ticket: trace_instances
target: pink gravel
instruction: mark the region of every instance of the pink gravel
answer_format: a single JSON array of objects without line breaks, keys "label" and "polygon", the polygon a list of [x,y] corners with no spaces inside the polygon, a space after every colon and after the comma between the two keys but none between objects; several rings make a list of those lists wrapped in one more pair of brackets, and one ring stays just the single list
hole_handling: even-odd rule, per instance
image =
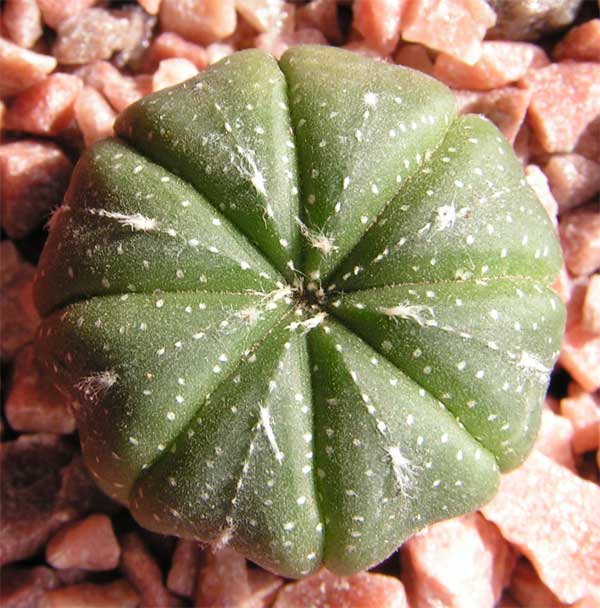
[{"label": "pink gravel", "polygon": [[429,75],[431,75],[433,71],[433,63],[427,51],[423,46],[415,44],[405,44],[398,49],[394,55],[394,59],[395,63],[418,70]]},{"label": "pink gravel", "polygon": [[83,136],[86,147],[90,146],[97,141],[113,135],[113,126],[116,116],[115,112],[102,94],[92,87],[88,86],[84,86],[82,90],[79,92],[74,105],[74,116],[78,126]]},{"label": "pink gravel", "polygon": [[525,168],[525,177],[529,185],[535,193],[539,201],[556,227],[558,226],[557,216],[558,210],[558,205],[556,200],[550,190],[547,178],[541,169],[536,165],[531,164]]},{"label": "pink gravel", "polygon": [[161,28],[165,31],[172,31],[193,42],[204,45],[224,39],[235,31],[237,19],[234,0],[162,0],[159,13]]},{"label": "pink gravel", "polygon": [[348,577],[339,577],[325,570],[321,570],[305,579],[285,586],[278,595],[273,608],[349,608],[408,608],[409,606],[403,585],[397,578],[378,574],[361,573]]},{"label": "pink gravel", "polygon": [[164,585],[161,569],[137,532],[133,532],[126,535],[122,540],[122,552],[121,569],[123,573],[140,594],[144,606],[159,606],[163,608],[176,607],[181,605],[178,599],[170,593]]},{"label": "pink gravel", "polygon": [[52,209],[60,204],[72,172],[72,165],[59,146],[47,141],[22,139],[22,140],[0,145],[0,182],[2,186],[2,200],[1,218],[2,228],[11,238],[20,239],[28,235],[47,219]]},{"label": "pink gravel", "polygon": [[600,114],[600,64],[566,62],[553,64],[537,69],[532,69],[519,82],[520,86],[532,89],[532,97],[529,108],[529,118],[533,129],[543,148],[548,152],[572,152],[586,129]]},{"label": "pink gravel", "polygon": [[559,61],[567,59],[582,61],[589,61],[600,62],[600,19],[593,19],[573,28],[572,28],[554,49],[553,54],[554,58]]},{"label": "pink gravel", "polygon": [[600,267],[600,202],[571,211],[561,216],[560,234],[566,266],[573,275],[577,276],[590,274]]},{"label": "pink gravel", "polygon": [[554,413],[549,409],[545,408],[542,412],[542,416],[540,430],[533,447],[559,464],[576,473],[576,467],[573,453],[572,444],[575,432],[571,421],[566,417]]},{"label": "pink gravel", "polygon": [[541,579],[561,601],[571,603],[583,598],[595,586],[600,585],[600,521],[597,516],[600,511],[600,489],[596,484],[585,481],[535,450],[521,467],[502,477],[500,490],[496,497],[482,509],[483,516],[498,526],[503,536],[520,550],[532,563]]},{"label": "pink gravel", "polygon": [[572,446],[574,453],[579,454],[597,450],[599,446],[600,416],[600,397],[587,392],[575,383],[571,383],[569,387],[568,396],[560,400],[560,411],[562,416],[569,420],[573,428]]},{"label": "pink gravel", "polygon": [[582,308],[582,325],[589,333],[600,334],[600,274],[593,274],[590,278]]},{"label": "pink gravel", "polygon": [[488,522],[478,512],[461,517],[435,524],[412,538],[403,545],[401,552],[403,569],[402,576],[412,608],[435,608],[442,606],[449,608],[493,608],[507,585],[517,556],[502,537],[496,526]]},{"label": "pink gravel", "polygon": [[167,579],[167,588],[174,593],[178,595],[190,598],[193,596],[196,579],[201,558],[201,550],[197,542],[184,539],[179,539],[172,557],[172,562]]},{"label": "pink gravel", "polygon": [[199,45],[190,42],[175,33],[169,32],[165,32],[154,38],[149,55],[149,62],[151,66],[157,66],[163,59],[178,58],[188,59],[198,70],[202,70],[208,65],[206,49]]},{"label": "pink gravel", "polygon": [[151,92],[152,84],[152,77],[148,75],[141,75],[135,78],[125,76],[111,63],[104,61],[96,61],[82,70],[82,75],[86,84],[96,89],[104,95],[116,112],[120,112],[132,103]]},{"label": "pink gravel", "polygon": [[520,559],[514,571],[509,590],[512,596],[519,602],[521,606],[545,608],[558,608],[564,605],[548,587],[542,582],[534,569],[528,561]]},{"label": "pink gravel", "polygon": [[62,73],[57,73],[49,76],[39,83],[31,87],[17,96],[9,107],[6,118],[7,128],[18,131],[24,131],[30,133],[49,136],[58,134],[69,126],[74,116],[74,102],[83,85],[82,81],[78,77]]},{"label": "pink gravel", "polygon": [[548,178],[552,192],[562,210],[572,208],[591,200],[600,190],[600,164],[577,154],[557,154],[550,157],[550,158],[543,168],[544,172]]},{"label": "pink gravel", "polygon": [[500,129],[509,143],[513,144],[525,118],[531,97],[531,92],[512,86],[508,86],[489,91],[480,92],[461,90],[455,90],[454,92],[458,107],[460,113],[472,113],[484,115]]},{"label": "pink gravel", "polygon": [[285,2],[282,0],[235,0],[235,7],[240,16],[258,32],[265,32],[280,29],[282,20],[285,18]]},{"label": "pink gravel", "polygon": [[0,81],[0,97],[7,97],[15,95],[44,80],[47,75],[55,69],[57,62],[55,58],[51,56],[31,51],[0,37],[0,73],[2,77]]},{"label": "pink gravel", "polygon": [[420,43],[432,49],[450,54],[469,65],[475,64],[482,56],[482,43],[486,30],[494,25],[496,20],[495,13],[484,0],[447,0],[443,2],[436,0],[424,0],[420,2],[413,1],[408,4],[402,18],[401,32],[403,40]]},{"label": "pink gravel", "polygon": [[68,586],[48,591],[44,595],[40,608],[137,608],[140,604],[140,598],[131,585],[126,581],[121,579],[105,584],[99,584],[87,583]]},{"label": "pink gravel", "polygon": [[42,25],[41,12],[36,0],[6,0],[3,6],[2,20],[2,24],[9,38],[18,45],[25,48],[31,48],[39,39],[43,32]]},{"label": "pink gravel", "polygon": [[314,0],[311,2],[297,7],[295,13],[295,18],[297,29],[319,29],[330,43],[339,45],[342,41],[342,36],[339,25],[337,15],[337,0]]},{"label": "pink gravel", "polygon": [[66,19],[75,15],[97,3],[99,0],[36,0],[41,10],[43,19],[46,24],[52,28],[55,29]]},{"label": "pink gravel", "polygon": [[32,346],[28,345],[18,351],[14,364],[13,373],[4,411],[7,421],[13,430],[24,432],[48,432],[60,434],[69,434],[74,432],[76,427],[75,419],[70,407],[68,398],[57,390],[42,369],[38,366]]},{"label": "pink gravel", "polygon": [[32,265],[22,260],[13,243],[8,240],[0,242],[0,258],[3,262],[0,266],[0,309],[2,313],[0,317],[0,334],[3,338],[0,342],[0,359],[5,360],[12,360],[23,346],[31,341],[39,323],[39,316],[33,302],[32,284],[35,271]]},{"label": "pink gravel", "polygon": [[544,52],[535,44],[506,41],[483,41],[482,46],[482,56],[475,64],[469,65],[446,53],[440,53],[435,61],[433,76],[451,87],[475,90],[488,90],[498,88],[514,82],[522,78],[533,64],[537,66],[546,65],[550,63]]},{"label": "pink gravel", "polygon": [[162,60],[152,78],[152,88],[153,92],[178,84],[198,74],[198,69],[192,62],[184,58],[172,58]]},{"label": "pink gravel", "polygon": [[364,37],[365,43],[382,55],[389,55],[395,50],[400,38],[400,26],[403,12],[408,4],[407,0],[357,0],[353,7],[353,27]]},{"label": "pink gravel", "polygon": [[60,570],[74,568],[92,571],[99,571],[112,570],[118,566],[121,550],[113,531],[111,519],[103,514],[92,514],[82,520],[67,525],[61,529],[51,538],[46,547],[46,561],[52,566]]}]

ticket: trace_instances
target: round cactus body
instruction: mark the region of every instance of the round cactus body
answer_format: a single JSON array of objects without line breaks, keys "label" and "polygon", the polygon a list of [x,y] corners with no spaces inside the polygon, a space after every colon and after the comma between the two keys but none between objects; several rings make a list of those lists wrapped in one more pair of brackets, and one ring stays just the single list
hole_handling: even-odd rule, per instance
[{"label": "round cactus body", "polygon": [[64,205],[54,217],[36,281],[36,302],[44,317],[37,343],[49,367],[73,395],[84,456],[100,487],[127,506],[143,526],[166,534],[231,545],[262,566],[286,576],[300,577],[321,566],[345,575],[380,562],[407,537],[431,523],[476,509],[494,495],[501,471],[516,467],[526,456],[536,435],[549,372],[557,355],[564,318],[563,305],[548,287],[560,267],[560,250],[549,219],[524,180],[518,160],[495,127],[479,116],[457,117],[451,91],[422,74],[327,47],[300,47],[287,51],[279,63],[266,53],[254,50],[237,53],[185,83],[144,98],[126,109],[115,125],[119,138],[97,143],[79,160]]}]

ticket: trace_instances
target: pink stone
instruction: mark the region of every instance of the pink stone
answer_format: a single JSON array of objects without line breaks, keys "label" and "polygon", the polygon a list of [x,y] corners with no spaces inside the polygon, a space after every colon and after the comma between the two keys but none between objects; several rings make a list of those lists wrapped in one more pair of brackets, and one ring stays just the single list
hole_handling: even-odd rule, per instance
[{"label": "pink stone", "polygon": [[409,608],[403,585],[398,578],[377,574],[361,573],[348,577],[343,577],[335,575],[323,569],[316,573],[300,581],[286,585],[279,593],[272,608],[329,608],[337,607],[368,608]]},{"label": "pink stone", "polygon": [[534,569],[528,561],[522,559],[518,563],[515,569],[510,585],[510,594],[517,600],[521,606],[545,608],[558,608],[563,605],[541,580]]},{"label": "pink stone", "polygon": [[132,45],[132,25],[130,19],[123,13],[112,12],[99,8],[89,8],[63,20],[57,30],[57,40],[53,48],[54,54],[60,64],[67,65],[75,65],[82,64],[97,60],[109,59],[116,51],[129,50]]},{"label": "pink stone", "polygon": [[72,459],[73,447],[64,440],[55,435],[45,434],[23,434],[13,441],[3,441],[0,445],[0,481],[2,488],[2,518],[0,518],[0,566],[9,563],[31,557],[44,545],[49,536],[62,525],[77,516],[77,511],[60,497],[64,486],[61,480],[63,470]]},{"label": "pink stone", "polygon": [[55,69],[57,63],[55,58],[28,50],[0,37],[0,89],[0,97],[7,97],[15,95],[44,80],[47,75]]},{"label": "pink stone", "polygon": [[39,366],[35,356],[34,349],[29,345],[20,350],[16,358],[13,370],[12,380],[5,405],[5,416],[10,425],[14,430],[28,432],[48,432],[62,434],[69,434],[75,431],[76,425],[74,416],[70,409],[67,397],[61,394],[50,382],[46,373]]},{"label": "pink stone", "polygon": [[40,10],[36,0],[6,0],[3,7],[2,22],[6,32],[12,41],[21,47],[30,48],[36,43],[43,33]]},{"label": "pink stone", "polygon": [[520,86],[533,89],[528,116],[532,127],[543,148],[548,152],[571,152],[590,123],[600,115],[600,64],[564,62],[530,70],[519,82]]},{"label": "pink stone", "polygon": [[402,548],[402,576],[412,608],[428,608],[436,606],[455,608],[466,606],[494,607],[509,579],[516,557],[495,526],[486,521],[479,513],[472,514],[435,524],[406,542]]},{"label": "pink stone", "polygon": [[0,258],[2,262],[0,266],[0,311],[0,358],[4,361],[13,359],[19,350],[32,339],[39,322],[39,317],[33,301],[33,278],[35,270],[32,265],[22,260],[11,240],[5,240],[0,243]]},{"label": "pink stone", "polygon": [[139,592],[144,606],[158,606],[165,608],[180,606],[181,604],[164,586],[162,573],[156,561],[147,548],[137,532],[131,532],[122,539],[122,553],[121,568],[126,577]]},{"label": "pink stone", "polygon": [[285,16],[285,2],[282,0],[235,0],[235,6],[240,15],[258,32],[265,32],[274,29],[278,29],[280,22]]},{"label": "pink stone", "polygon": [[10,566],[2,570],[2,583],[0,587],[0,605],[6,608],[37,608],[41,604],[45,591],[60,586],[60,580],[54,571],[44,566],[29,568]]},{"label": "pink stone", "polygon": [[422,46],[417,44],[405,44],[398,49],[394,55],[394,61],[398,64],[418,70],[429,75],[433,74],[433,64],[426,49]]},{"label": "pink stone", "polygon": [[589,123],[579,138],[576,147],[573,151],[585,157],[598,163],[600,163],[600,115],[590,123]]},{"label": "pink stone", "polygon": [[206,54],[208,65],[212,65],[216,63],[222,59],[231,55],[235,52],[235,48],[231,44],[225,43],[213,43],[206,47]]},{"label": "pink stone", "polygon": [[579,61],[591,61],[600,62],[600,19],[593,19],[569,30],[565,37],[560,41],[554,49],[553,55],[556,60],[572,59]]},{"label": "pink stone", "polygon": [[342,35],[338,24],[337,11],[338,7],[337,0],[314,0],[309,3],[301,5],[296,9],[295,16],[296,22],[298,29],[319,29],[331,44],[341,44],[342,40]]},{"label": "pink stone", "polygon": [[571,282],[569,274],[563,261],[559,274],[555,280],[551,285],[552,289],[556,292],[564,303],[567,303],[570,297],[571,291]]},{"label": "pink stone", "polygon": [[302,44],[312,44],[327,45],[327,40],[319,30],[315,29],[303,29],[295,31],[291,34],[282,34],[275,32],[269,32],[259,35],[255,40],[255,47],[270,52],[278,59],[288,48]]},{"label": "pink stone", "polygon": [[99,1],[97,0],[36,0],[41,10],[44,22],[49,26],[54,29],[58,27],[62,21],[69,17],[73,16],[87,8],[91,7]]},{"label": "pink stone", "polygon": [[481,58],[482,52],[481,43],[487,29],[494,25],[496,20],[495,13],[484,0],[447,0],[443,2],[435,0],[410,1],[403,14],[401,28],[402,38],[407,41],[420,43],[432,49],[444,52],[471,66]]},{"label": "pink stone", "polygon": [[543,168],[544,172],[548,178],[552,192],[562,210],[575,207],[592,199],[600,190],[600,164],[577,154],[560,154],[551,156]]},{"label": "pink stone", "polygon": [[160,8],[161,0],[138,0],[138,4],[149,14],[154,15],[158,14]]},{"label": "pink stone", "polygon": [[567,322],[562,344],[559,362],[585,390],[592,392],[600,387],[600,335],[588,331],[583,324],[583,304],[586,296],[588,279],[583,277],[573,281],[569,280],[567,310]]},{"label": "pink stone", "polygon": [[342,48],[359,54],[365,57],[381,61],[388,63],[391,63],[391,59],[387,56],[382,55],[376,50],[370,47],[363,41],[353,40],[353,41],[346,43]]},{"label": "pink stone", "polygon": [[110,518],[103,514],[92,514],[84,519],[67,525],[51,538],[46,548],[46,561],[55,568],[60,569],[78,568],[83,570],[96,571],[112,570],[118,566],[120,555],[120,547],[114,533]]},{"label": "pink stone", "polygon": [[590,278],[582,308],[582,324],[585,329],[591,333],[600,334],[600,274],[593,274]]},{"label": "pink stone", "polygon": [[[534,61],[541,62],[540,54],[545,55],[537,45],[522,42],[504,41],[483,41],[482,46],[482,56],[475,64],[469,65],[446,53],[440,53],[435,62],[433,76],[453,88],[476,90],[488,90],[500,87],[516,81],[523,77]],[[550,62],[546,59],[546,64]]]},{"label": "pink stone", "polygon": [[600,204],[597,203],[575,209],[562,215],[559,229],[565,262],[570,272],[576,276],[590,274],[600,266]]},{"label": "pink stone", "polygon": [[189,42],[177,34],[170,32],[164,32],[154,39],[150,52],[150,63],[156,66],[164,59],[177,58],[184,58],[191,62],[199,70],[203,69],[208,65],[206,49],[196,44]]},{"label": "pink stone", "polygon": [[531,130],[526,122],[523,122],[517,132],[512,143],[514,152],[517,157],[523,166],[526,166],[529,162],[531,154],[530,148]]},{"label": "pink stone", "polygon": [[460,113],[470,113],[483,114],[499,128],[511,145],[515,140],[516,136],[524,121],[531,96],[531,92],[508,86],[491,91],[477,92],[458,90],[454,91]]},{"label": "pink stone", "polygon": [[15,98],[8,111],[6,118],[7,128],[42,135],[56,135],[68,127],[74,117],[73,106],[76,98],[83,85],[78,77],[62,73],[57,73],[49,76],[43,81],[31,87]]},{"label": "pink stone", "polygon": [[84,76],[85,83],[93,87],[103,94],[112,106],[117,112],[121,112],[126,107],[151,92],[152,81],[152,77],[147,75],[141,75],[135,78],[122,75],[111,63],[104,61],[97,61],[84,69]]},{"label": "pink stone", "polygon": [[24,238],[46,220],[52,209],[60,204],[68,183],[72,169],[71,163],[59,147],[50,142],[21,139],[22,140],[0,145],[0,182],[2,186],[2,200],[1,217],[2,227],[11,238],[16,239]]},{"label": "pink stone", "polygon": [[116,114],[102,94],[92,87],[86,86],[79,92],[74,105],[74,109],[75,119],[83,135],[85,144],[88,147],[97,141],[113,135],[113,126]]},{"label": "pink stone", "polygon": [[139,596],[127,581],[121,579],[105,584],[86,583],[68,586],[45,592],[43,608],[137,608],[141,605]]},{"label": "pink stone", "polygon": [[269,572],[259,569],[248,569],[248,580],[250,588],[250,598],[242,608],[267,608],[272,606],[278,591],[284,585],[284,579]]},{"label": "pink stone", "polygon": [[160,62],[158,70],[154,73],[152,83],[153,92],[178,84],[187,80],[198,74],[198,70],[194,64],[185,58],[173,58],[169,59],[165,59]]},{"label": "pink stone", "polygon": [[224,39],[235,31],[236,25],[236,13],[234,0],[162,0],[159,15],[162,31],[172,31],[193,42],[205,45]]},{"label": "pink stone", "polygon": [[363,37],[366,44],[382,55],[390,55],[396,47],[400,38],[400,26],[403,12],[407,4],[406,0],[357,0],[353,6],[353,26]]},{"label": "pink stone", "polygon": [[561,414],[571,422],[574,430],[572,441],[573,451],[577,454],[582,454],[589,451],[594,451],[598,449],[599,434],[600,426],[600,399],[592,394],[587,392],[572,382],[569,386],[569,395],[560,401],[560,408]]},{"label": "pink stone", "polygon": [[597,485],[583,480],[535,449],[525,463],[519,468],[503,476],[499,492],[493,500],[482,509],[483,515],[498,526],[505,539],[519,548],[532,563],[541,579],[561,601],[571,603],[583,598],[593,586],[600,586],[600,489]]},{"label": "pink stone", "polygon": [[541,426],[534,447],[542,453],[552,459],[559,464],[574,472],[576,471],[572,448],[572,442],[574,435],[574,428],[568,417],[557,415],[545,408],[542,412]]},{"label": "pink stone", "polygon": [[168,574],[167,583],[167,588],[178,595],[191,598],[194,592],[194,587],[201,558],[201,550],[196,542],[184,539],[179,539],[175,550],[173,554],[171,567]]},{"label": "pink stone", "polygon": [[251,591],[245,557],[226,546],[221,548],[214,548],[206,554],[205,563],[200,572],[196,589],[196,606],[241,606],[251,595]]},{"label": "pink stone", "polygon": [[558,205],[549,187],[547,178],[542,171],[537,165],[528,165],[525,170],[525,176],[529,185],[534,191],[540,203],[544,208],[552,221],[555,227],[557,227],[557,221]]}]

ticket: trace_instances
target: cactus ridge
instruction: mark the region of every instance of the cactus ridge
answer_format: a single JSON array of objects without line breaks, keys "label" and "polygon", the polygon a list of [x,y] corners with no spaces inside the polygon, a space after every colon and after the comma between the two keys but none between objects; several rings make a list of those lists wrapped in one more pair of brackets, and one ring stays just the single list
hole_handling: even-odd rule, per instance
[{"label": "cactus ridge", "polygon": [[426,76],[333,49],[306,46],[288,50],[279,62],[257,50],[239,52],[185,83],[146,97],[125,110],[116,123],[117,138],[95,144],[79,161],[63,206],[54,216],[35,282],[35,300],[44,317],[37,346],[58,382],[71,391],[85,460],[101,488],[128,507],[142,525],[158,532],[233,546],[266,568],[290,577],[301,577],[322,566],[346,575],[381,562],[407,537],[431,523],[476,509],[495,494],[500,473],[519,465],[529,452],[539,426],[540,406],[560,343],[565,308],[549,287],[560,266],[560,250],[550,222],[524,180],[519,163],[495,127],[479,116],[457,117],[451,91]]}]

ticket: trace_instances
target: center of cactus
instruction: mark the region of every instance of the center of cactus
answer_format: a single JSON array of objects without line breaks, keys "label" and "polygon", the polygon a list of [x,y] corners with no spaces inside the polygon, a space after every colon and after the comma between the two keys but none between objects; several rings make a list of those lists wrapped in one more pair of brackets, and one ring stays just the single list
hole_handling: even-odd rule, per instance
[{"label": "center of cactus", "polygon": [[97,143],[79,160],[62,209],[55,216],[36,279],[36,301],[44,318],[37,345],[58,381],[72,393],[84,458],[101,488],[128,506],[139,523],[158,532],[232,546],[265,567],[287,576],[300,577],[323,565],[343,575],[364,569],[385,558],[407,537],[430,523],[474,510],[494,495],[501,471],[513,468],[525,459],[535,437],[549,372],[558,353],[564,310],[549,286],[560,266],[560,251],[551,223],[524,180],[520,164],[496,128],[478,116],[457,116],[452,93],[439,83],[419,73],[330,48],[300,47],[287,51],[279,62],[255,49],[231,56],[184,84],[158,92],[128,107],[116,122],[117,139]]}]

